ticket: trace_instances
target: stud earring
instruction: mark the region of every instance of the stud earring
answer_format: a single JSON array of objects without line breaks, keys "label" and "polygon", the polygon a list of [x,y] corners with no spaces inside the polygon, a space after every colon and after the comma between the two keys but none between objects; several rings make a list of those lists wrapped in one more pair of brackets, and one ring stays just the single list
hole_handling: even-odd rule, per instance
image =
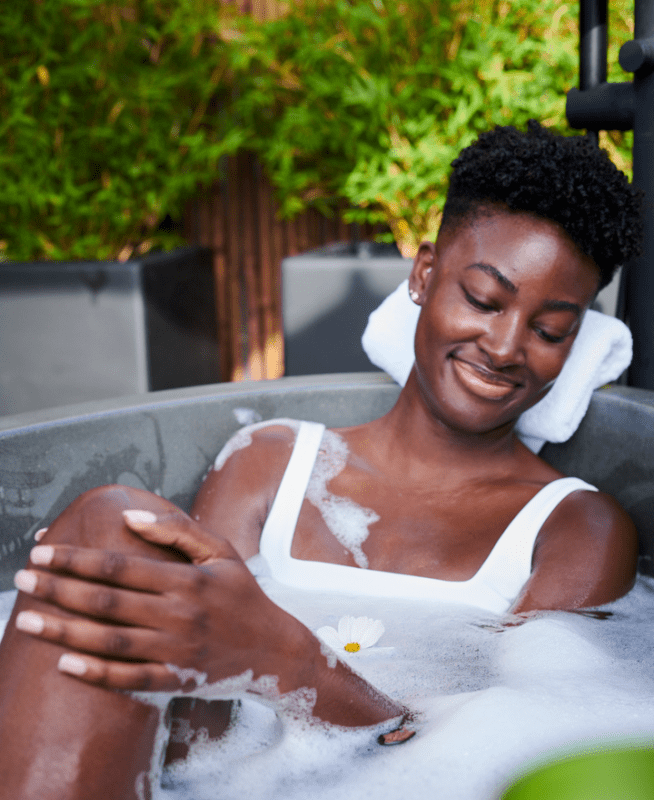
[{"label": "stud earring", "polygon": [[420,296],[418,292],[414,290],[410,290],[409,293],[410,299],[415,303],[419,302],[418,301]]},{"label": "stud earring", "polygon": [[428,274],[431,273],[432,269],[430,266],[426,271]]}]

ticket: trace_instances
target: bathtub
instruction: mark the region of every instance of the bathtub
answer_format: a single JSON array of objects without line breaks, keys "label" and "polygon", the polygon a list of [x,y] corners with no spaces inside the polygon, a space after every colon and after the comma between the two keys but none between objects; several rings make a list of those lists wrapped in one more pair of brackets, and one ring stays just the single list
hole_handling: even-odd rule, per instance
[{"label": "bathtub", "polygon": [[[313,629],[336,622],[341,614],[382,616],[387,629],[379,655],[365,654],[352,666],[385,691],[419,710],[419,735],[400,748],[378,748],[370,738],[294,729],[281,730],[272,713],[243,705],[241,726],[209,756],[200,752],[176,773],[165,776],[156,799],[227,800],[247,796],[255,800],[319,800],[438,796],[443,800],[484,800],[496,797],[530,761],[607,742],[654,742],[654,678],[648,677],[654,654],[654,632],[650,634],[654,567],[654,392],[612,386],[595,392],[588,413],[570,442],[546,445],[541,455],[562,472],[576,475],[614,495],[633,517],[640,535],[640,580],[634,593],[612,605],[612,623],[552,611],[526,625],[497,631],[492,620],[464,611],[435,618],[431,609],[378,606],[340,599],[328,609],[312,597],[289,598],[282,588],[270,595]],[[0,418],[0,589],[11,589],[13,573],[25,562],[36,530],[47,525],[82,491],[110,482],[153,490],[187,510],[203,478],[224,442],[246,422],[279,417],[317,420],[333,427],[357,424],[384,414],[394,404],[400,388],[385,375],[364,373],[281,379],[277,381],[194,387]],[[257,732],[252,752],[252,730]]]},{"label": "bathtub", "polygon": [[[276,381],[212,385],[160,392],[0,418],[0,589],[10,588],[13,573],[24,563],[36,530],[47,525],[78,493],[100,485],[117,482],[157,492],[187,510],[202,480],[219,449],[249,415],[264,419],[282,417],[317,420],[329,426],[353,425],[378,417],[392,407],[400,388],[384,374],[362,373],[281,379]],[[615,496],[630,513],[638,528],[641,542],[641,571],[654,575],[654,393],[623,387],[610,387],[595,392],[588,412],[575,436],[565,444],[546,444],[541,455],[562,472],[576,475]]]}]

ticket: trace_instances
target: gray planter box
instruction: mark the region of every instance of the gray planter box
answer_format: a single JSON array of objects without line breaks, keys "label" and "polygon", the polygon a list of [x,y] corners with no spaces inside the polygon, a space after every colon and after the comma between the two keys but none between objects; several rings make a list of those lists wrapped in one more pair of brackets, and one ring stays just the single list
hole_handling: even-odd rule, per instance
[{"label": "gray planter box", "polygon": [[348,242],[323,248],[298,256],[286,258],[282,263],[283,311],[286,376],[366,371],[375,369],[361,348],[361,337],[370,314],[409,274],[413,260],[402,258],[396,248],[362,243],[355,249]]},{"label": "gray planter box", "polygon": [[193,247],[126,262],[53,262],[0,264],[0,414],[11,414],[86,401],[219,381],[219,374],[212,265],[209,249]]}]

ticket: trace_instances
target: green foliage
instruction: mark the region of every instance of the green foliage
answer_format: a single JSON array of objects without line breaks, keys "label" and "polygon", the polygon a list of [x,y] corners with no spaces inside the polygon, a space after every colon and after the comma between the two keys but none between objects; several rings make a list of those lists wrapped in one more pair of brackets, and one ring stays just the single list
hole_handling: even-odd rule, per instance
[{"label": "green foliage", "polygon": [[[350,220],[387,223],[406,253],[437,229],[450,162],[479,132],[500,123],[521,126],[532,116],[565,132],[565,92],[578,81],[578,4],[547,0],[296,0],[285,17],[264,23],[235,15],[235,3],[215,0],[11,0],[0,18],[0,253],[11,259],[62,258],[115,258],[177,243],[174,235],[157,230],[165,213],[176,214],[198,185],[216,179],[221,157],[244,147],[259,152],[289,216],[314,203],[329,214],[338,203],[351,205]],[[629,80],[616,65],[618,46],[632,36],[633,0],[610,0],[611,80]],[[630,134],[609,133],[601,141],[621,168],[628,170]]]},{"label": "green foliage", "polygon": [[246,134],[229,123],[220,110],[228,62],[215,3],[208,0],[127,0],[111,3],[92,0],[14,0],[3,7],[0,24],[0,234],[6,257],[19,260],[45,258],[126,258],[133,250],[176,244],[176,237],[155,230],[165,212],[175,213],[199,182],[213,179],[221,156],[238,148]]},{"label": "green foliage", "polygon": [[[256,42],[245,57],[249,71],[240,100],[240,114],[260,134],[256,144],[282,197],[286,214],[293,214],[310,202],[328,207],[332,197],[344,198],[355,207],[349,214],[350,220],[389,222],[395,239],[410,253],[422,238],[436,234],[450,162],[481,131],[503,123],[522,127],[531,116],[565,132],[565,93],[578,79],[578,4],[544,0],[306,0],[283,19],[267,23],[250,34]],[[626,151],[624,140],[614,140],[614,154]]]}]

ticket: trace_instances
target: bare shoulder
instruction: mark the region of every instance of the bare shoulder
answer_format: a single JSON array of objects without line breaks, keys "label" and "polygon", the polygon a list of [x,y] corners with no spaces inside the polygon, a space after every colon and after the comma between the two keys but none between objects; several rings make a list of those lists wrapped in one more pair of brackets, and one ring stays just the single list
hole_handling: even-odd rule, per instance
[{"label": "bare shoulder", "polygon": [[565,498],[550,515],[539,533],[534,551],[531,577],[518,603],[520,610],[539,608],[576,608],[600,605],[611,601],[625,594],[633,585],[635,579],[638,549],[636,529],[628,514],[612,496],[600,492],[577,491]]},{"label": "bare shoulder", "polygon": [[300,425],[299,421],[288,419],[274,419],[246,426],[238,430],[226,443],[216,457],[213,467],[214,471],[219,471],[229,462],[230,467],[240,463],[255,459],[269,451],[276,451],[294,443]]},{"label": "bare shoulder", "polygon": [[224,446],[206,477],[196,497],[191,514],[207,529],[230,541],[242,558],[246,559],[258,552],[260,534],[289,460],[296,438],[300,423],[294,420],[279,419],[248,426],[237,431]]}]

